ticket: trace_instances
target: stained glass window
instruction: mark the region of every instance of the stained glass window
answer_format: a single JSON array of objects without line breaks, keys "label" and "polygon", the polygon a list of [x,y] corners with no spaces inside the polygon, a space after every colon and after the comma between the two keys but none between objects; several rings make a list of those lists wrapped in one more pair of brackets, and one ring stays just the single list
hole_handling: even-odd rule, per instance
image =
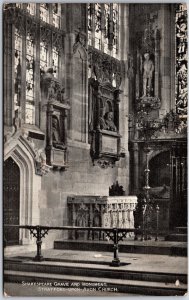
[{"label": "stained glass window", "polygon": [[188,98],[187,87],[188,63],[187,59],[188,55],[187,42],[187,4],[179,4],[176,11],[176,110],[178,114],[183,115],[187,115],[187,108]]},{"label": "stained glass window", "polygon": [[21,72],[22,54],[22,39],[17,29],[15,29],[15,55],[14,53],[15,59],[15,63],[14,70],[15,74],[14,79],[14,84],[15,88],[14,93],[14,109],[17,110],[20,105],[21,89]]},{"label": "stained glass window", "polygon": [[48,8],[49,10],[49,5],[46,3],[41,3],[40,6],[40,16],[41,20],[42,20],[47,23],[49,22],[49,12]]},{"label": "stained glass window", "polygon": [[116,56],[118,49],[118,16],[119,18],[118,11],[118,4],[115,4],[114,2],[113,7],[113,51],[112,56]]},{"label": "stained glass window", "polygon": [[26,10],[27,8],[28,13],[32,14],[30,15],[35,15],[36,11],[36,4],[34,3],[27,3]]},{"label": "stained glass window", "polygon": [[105,22],[104,33],[104,52],[108,54],[110,54],[109,45],[108,47],[109,43],[109,31],[110,27],[109,29],[110,12],[110,4],[104,4],[104,18]]},{"label": "stained glass window", "polygon": [[92,6],[90,3],[88,6],[88,44],[91,45],[92,45]]},{"label": "stained glass window", "polygon": [[26,40],[26,108],[25,113],[26,111],[25,118],[25,122],[30,124],[34,124],[35,122],[35,111],[34,92],[34,42],[30,34],[28,34]]},{"label": "stained glass window", "polygon": [[15,6],[19,8],[22,8],[22,4],[20,3],[16,3]]},{"label": "stained glass window", "polygon": [[57,47],[53,47],[52,52],[52,62],[54,74],[54,77],[58,78],[59,68],[59,53],[57,49],[55,48]]},{"label": "stained glass window", "polygon": [[114,3],[110,4],[104,3],[106,4],[95,3],[97,4],[89,4],[88,7],[88,44],[112,56],[116,57],[118,50],[118,27],[119,19],[118,4]]},{"label": "stained glass window", "polygon": [[53,17],[53,24],[56,28],[60,28],[60,23],[61,9],[61,5],[58,3],[52,3]]},{"label": "stained glass window", "polygon": [[43,71],[45,71],[47,67],[48,63],[48,49],[46,44],[42,41],[40,44],[40,69]]},{"label": "stained glass window", "polygon": [[99,49],[100,51],[101,49],[101,16],[102,18],[101,5],[99,4],[95,4],[95,48]]}]

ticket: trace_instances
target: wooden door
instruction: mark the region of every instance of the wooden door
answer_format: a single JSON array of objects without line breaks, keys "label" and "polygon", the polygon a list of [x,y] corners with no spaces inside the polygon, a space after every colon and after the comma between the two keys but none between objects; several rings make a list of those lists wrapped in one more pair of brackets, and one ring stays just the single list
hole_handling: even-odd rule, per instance
[{"label": "wooden door", "polygon": [[[3,204],[4,220],[4,224],[19,225],[19,220],[20,198],[20,171],[18,166],[14,160],[10,157],[4,162],[3,175]],[[4,238],[7,245],[18,245],[19,243],[19,229],[14,227],[8,228],[4,227]]]}]

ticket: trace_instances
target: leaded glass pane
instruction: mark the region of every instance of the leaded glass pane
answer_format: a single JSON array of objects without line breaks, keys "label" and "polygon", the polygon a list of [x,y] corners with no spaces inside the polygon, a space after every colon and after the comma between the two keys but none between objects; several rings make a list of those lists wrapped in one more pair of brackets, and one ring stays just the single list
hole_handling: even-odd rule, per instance
[{"label": "leaded glass pane", "polygon": [[48,11],[49,5],[46,3],[42,3],[44,4],[40,4],[40,16],[41,20],[42,20],[47,23],[49,22],[49,9]]},{"label": "leaded glass pane", "polygon": [[35,124],[35,109],[34,102],[32,103],[33,102],[29,103],[31,102],[26,102],[26,109],[25,118],[25,122],[29,124]]},{"label": "leaded glass pane", "polygon": [[59,68],[59,54],[56,48],[54,47],[52,51],[52,60],[54,75],[57,79],[58,78]]},{"label": "leaded glass pane", "polygon": [[88,44],[91,45],[92,45],[92,6],[90,3],[88,6]]},{"label": "leaded glass pane", "polygon": [[187,104],[188,100],[187,85],[187,77],[188,73],[187,68],[188,68],[187,63],[188,54],[187,43],[187,5],[185,4],[179,4],[176,13],[176,110],[178,114],[183,115],[187,115]]},{"label": "leaded glass pane", "polygon": [[14,57],[15,59],[14,70],[15,74],[14,79],[14,88],[15,86],[14,93],[14,110],[18,110],[17,109],[20,105],[21,87],[21,68],[22,50],[22,39],[20,35],[19,34],[17,29],[15,29],[15,53]]},{"label": "leaded glass pane", "polygon": [[26,123],[33,124],[35,123],[35,111],[34,92],[34,42],[30,34],[28,34],[26,40],[26,119]]},{"label": "leaded glass pane", "polygon": [[95,4],[95,48],[99,49],[100,51],[101,49],[101,16],[102,18],[101,5],[99,4]]},{"label": "leaded glass pane", "polygon": [[20,3],[16,3],[15,6],[19,8],[22,8],[22,4]]},{"label": "leaded glass pane", "polygon": [[114,2],[113,7],[113,51],[112,56],[116,56],[118,48],[118,4],[115,4]]},{"label": "leaded glass pane", "polygon": [[52,4],[53,8],[53,24],[56,28],[60,28],[60,24],[61,10],[61,5],[58,3],[54,3]]},{"label": "leaded glass pane", "polygon": [[[119,10],[118,12],[119,5],[115,3],[96,3],[94,4],[89,4],[88,7],[88,44],[112,56],[116,57],[118,52],[118,33],[119,27],[118,29],[119,19]],[[94,11],[92,10],[94,6]]]},{"label": "leaded glass pane", "polygon": [[40,45],[40,69],[43,71],[45,71],[46,67],[47,69],[48,59],[47,54],[48,56],[48,51],[45,43],[43,42],[41,42]]},{"label": "leaded glass pane", "polygon": [[104,4],[104,17],[105,21],[104,34],[104,52],[108,54],[110,54],[110,51],[108,46],[109,40],[108,42],[109,38],[109,30],[110,14],[110,4]]},{"label": "leaded glass pane", "polygon": [[34,3],[27,3],[27,7],[26,8],[29,14],[30,13],[31,15],[35,15],[36,11],[36,4]]}]

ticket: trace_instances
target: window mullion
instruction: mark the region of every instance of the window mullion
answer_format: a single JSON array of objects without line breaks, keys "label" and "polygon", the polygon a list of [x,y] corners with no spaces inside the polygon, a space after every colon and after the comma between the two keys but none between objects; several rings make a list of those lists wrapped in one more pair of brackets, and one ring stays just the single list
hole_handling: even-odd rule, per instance
[{"label": "window mullion", "polygon": [[93,3],[91,3],[91,9],[92,17],[91,15],[92,23],[92,45],[94,48],[95,44],[95,4]]},{"label": "window mullion", "polygon": [[112,51],[113,47],[113,5],[114,4],[110,3],[110,13],[109,28],[109,37],[108,46],[110,51]]},{"label": "window mullion", "polygon": [[49,24],[53,25],[53,7],[52,3],[49,3]]},{"label": "window mullion", "polygon": [[22,37],[22,65],[21,82],[22,82],[21,89],[21,119],[23,119],[25,123],[26,121],[26,72],[22,71],[25,70],[26,70],[26,37],[27,31],[25,31],[24,35]]},{"label": "window mullion", "polygon": [[35,88],[34,92],[35,102],[35,108],[36,112],[35,117],[35,124],[38,126],[40,126],[40,79],[41,81],[40,74],[40,24],[37,28],[36,41],[35,45],[36,43],[35,56],[36,54],[35,60],[34,77],[34,84]]},{"label": "window mullion", "polygon": [[105,34],[105,16],[104,11],[105,13],[104,4],[101,4],[101,49],[104,53],[104,42],[105,36],[104,38]]}]

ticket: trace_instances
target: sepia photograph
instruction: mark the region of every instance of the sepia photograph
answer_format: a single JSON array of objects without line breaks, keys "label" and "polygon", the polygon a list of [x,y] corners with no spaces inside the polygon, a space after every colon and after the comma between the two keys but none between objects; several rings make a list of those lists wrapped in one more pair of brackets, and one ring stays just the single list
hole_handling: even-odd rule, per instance
[{"label": "sepia photograph", "polygon": [[187,242],[187,132],[188,82],[187,3],[138,3],[120,2],[79,3],[51,2],[6,2],[2,6],[3,132],[3,199],[2,203],[3,219],[3,297],[78,297],[183,296],[188,294],[187,277],[188,273]]}]

